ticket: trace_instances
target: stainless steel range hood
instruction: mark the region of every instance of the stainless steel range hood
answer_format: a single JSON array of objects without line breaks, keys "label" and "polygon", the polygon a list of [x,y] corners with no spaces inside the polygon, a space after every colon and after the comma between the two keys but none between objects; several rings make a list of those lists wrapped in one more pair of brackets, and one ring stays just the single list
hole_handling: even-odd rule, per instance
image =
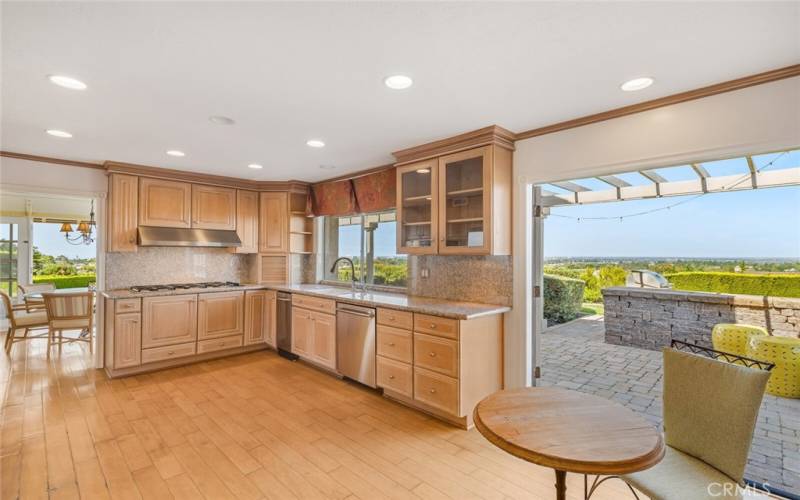
[{"label": "stainless steel range hood", "polygon": [[240,247],[242,243],[235,231],[227,230],[194,229],[184,228],[172,228],[139,226],[138,231],[138,242],[140,246],[170,246],[193,247]]}]

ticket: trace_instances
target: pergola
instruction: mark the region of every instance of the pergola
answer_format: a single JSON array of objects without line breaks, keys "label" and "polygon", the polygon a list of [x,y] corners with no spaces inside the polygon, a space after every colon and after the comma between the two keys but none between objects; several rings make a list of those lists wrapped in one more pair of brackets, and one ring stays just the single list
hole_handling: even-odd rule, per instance
[{"label": "pergola", "polygon": [[605,189],[592,189],[573,180],[554,182],[548,184],[561,189],[566,193],[557,193],[542,187],[540,205],[544,208],[557,206],[621,201],[722,192],[748,190],[760,188],[800,185],[800,166],[775,170],[758,169],[751,155],[745,157],[749,171],[739,174],[712,176],[701,163],[694,163],[689,165],[696,176],[695,179],[670,181],[657,169],[635,171],[647,182],[641,185],[634,185],[616,175],[599,176],[594,178],[609,187]]}]

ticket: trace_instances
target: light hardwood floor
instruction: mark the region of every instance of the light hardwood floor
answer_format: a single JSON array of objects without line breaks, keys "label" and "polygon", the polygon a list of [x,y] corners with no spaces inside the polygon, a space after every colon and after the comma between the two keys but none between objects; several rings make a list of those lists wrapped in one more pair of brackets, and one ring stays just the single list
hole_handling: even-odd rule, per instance
[{"label": "light hardwood floor", "polygon": [[[10,357],[0,356],[0,383],[3,388],[0,477],[0,499],[72,498],[161,498],[381,499],[420,498],[554,499],[554,474],[549,470],[520,461],[491,446],[477,431],[462,431],[380,397],[376,392],[331,377],[305,365],[284,360],[270,350],[123,379],[109,380],[102,371],[86,368],[89,359],[87,346],[70,344],[46,361],[44,341],[16,344]],[[595,498],[601,500],[632,498],[621,483],[606,483]],[[568,497],[582,498],[582,477],[568,475]]]}]

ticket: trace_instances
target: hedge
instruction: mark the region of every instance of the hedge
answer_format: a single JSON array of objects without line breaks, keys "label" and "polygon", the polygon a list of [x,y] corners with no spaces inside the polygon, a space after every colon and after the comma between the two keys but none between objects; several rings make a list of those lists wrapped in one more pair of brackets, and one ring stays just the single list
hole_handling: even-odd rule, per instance
[{"label": "hedge", "polygon": [[664,275],[672,284],[674,289],[680,290],[770,296],[800,298],[800,274],[751,274],[720,272],[683,272]]},{"label": "hedge", "polygon": [[544,276],[544,307],[543,315],[550,323],[561,323],[575,319],[579,315],[582,305],[585,282],[581,280],[548,274]]},{"label": "hedge", "polygon": [[68,288],[78,288],[87,287],[90,282],[96,282],[96,275],[38,275],[33,277],[33,283],[54,283],[57,289]]}]

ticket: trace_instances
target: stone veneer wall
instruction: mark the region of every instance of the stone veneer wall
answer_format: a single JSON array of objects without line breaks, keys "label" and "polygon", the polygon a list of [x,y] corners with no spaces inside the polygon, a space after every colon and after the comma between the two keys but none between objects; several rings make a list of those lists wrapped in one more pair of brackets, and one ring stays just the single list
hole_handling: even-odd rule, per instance
[{"label": "stone veneer wall", "polygon": [[[504,305],[512,305],[512,258],[508,256],[421,256],[408,255],[408,294],[453,300]],[[422,278],[422,269],[429,269],[429,278]]]},{"label": "stone veneer wall", "polygon": [[762,326],[775,336],[800,337],[800,299],[788,298],[722,294],[682,291],[615,287],[602,290],[605,308],[605,339],[607,343],[654,349],[669,345],[671,340],[676,339],[711,347],[711,330],[716,323],[738,323]]},{"label": "stone veneer wall", "polygon": [[140,247],[137,252],[125,253],[106,253],[106,289],[124,288],[135,285],[181,283],[209,281],[226,281],[247,282],[250,274],[247,255],[230,253],[225,249],[215,248],[167,247]]}]

